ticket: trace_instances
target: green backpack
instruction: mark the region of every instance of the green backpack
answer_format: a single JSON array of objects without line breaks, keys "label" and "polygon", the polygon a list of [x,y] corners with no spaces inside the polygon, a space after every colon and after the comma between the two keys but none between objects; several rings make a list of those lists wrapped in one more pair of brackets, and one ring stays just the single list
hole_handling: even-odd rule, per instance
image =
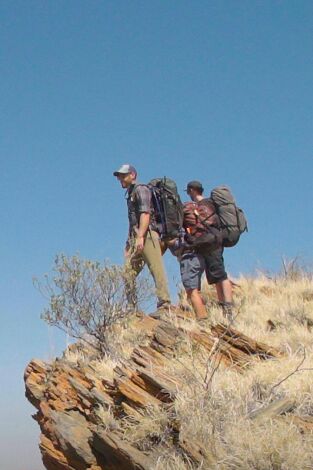
[{"label": "green backpack", "polygon": [[247,220],[243,211],[237,206],[234,198],[230,190],[227,186],[218,186],[211,191],[211,198],[215,206],[218,217],[219,217],[223,234],[223,247],[233,247],[238,243],[240,236],[243,232],[248,230]]},{"label": "green backpack", "polygon": [[152,195],[152,199],[156,221],[159,229],[160,235],[162,240],[167,240],[175,238],[180,234],[183,222],[183,205],[180,198],[175,181],[167,177],[156,178],[147,183]]}]

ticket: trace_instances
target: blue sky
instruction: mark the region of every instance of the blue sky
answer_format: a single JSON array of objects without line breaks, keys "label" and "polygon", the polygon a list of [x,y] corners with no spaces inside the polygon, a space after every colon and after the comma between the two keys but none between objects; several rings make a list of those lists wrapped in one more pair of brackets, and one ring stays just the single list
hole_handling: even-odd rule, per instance
[{"label": "blue sky", "polygon": [[[223,1],[111,1],[52,0],[4,1],[0,2],[1,77],[0,157],[1,259],[0,310],[2,325],[0,332],[1,382],[0,411],[0,449],[2,464],[7,470],[42,470],[37,445],[39,429],[29,416],[35,411],[25,400],[22,379],[24,367],[33,356],[48,359],[63,349],[66,340],[57,332],[48,328],[39,318],[45,302],[33,287],[32,278],[50,271],[56,253],[77,254],[87,258],[122,263],[122,249],[127,229],[125,203],[122,192],[111,173],[122,163],[130,162],[137,167],[142,182],[165,175],[175,178],[181,193],[189,179],[200,179],[207,190],[219,184],[228,184],[247,214],[250,230],[238,246],[225,252],[226,267],[233,276],[261,269],[278,272],[282,256],[301,256],[305,262],[312,263],[313,215],[312,206],[313,140],[312,118],[313,48],[312,21],[313,5],[311,1],[257,1],[253,0]],[[173,292],[178,275],[176,262],[167,255],[166,261]]]}]

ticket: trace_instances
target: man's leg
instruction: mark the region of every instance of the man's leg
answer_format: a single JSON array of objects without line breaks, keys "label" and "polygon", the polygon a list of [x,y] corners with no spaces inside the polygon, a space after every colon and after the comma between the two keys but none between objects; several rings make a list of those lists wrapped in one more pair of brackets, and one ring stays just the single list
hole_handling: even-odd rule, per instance
[{"label": "man's leg", "polygon": [[204,271],[204,261],[201,255],[198,255],[194,253],[185,253],[182,257],[180,261],[180,270],[181,274],[182,282],[186,291],[188,299],[190,300],[195,313],[198,320],[202,319],[207,318],[206,308],[203,301],[200,290],[201,290],[201,278]]},{"label": "man's leg", "polygon": [[203,254],[205,265],[205,271],[208,284],[215,284],[215,285],[219,284],[220,287],[217,290],[218,299],[223,301],[223,291],[220,283],[227,280],[227,274],[225,270],[223,255],[223,248],[219,248],[213,251]]},{"label": "man's leg", "polygon": [[219,303],[223,309],[223,314],[231,319],[233,315],[232,309],[233,305],[232,300],[232,287],[231,283],[228,278],[225,269],[223,255],[223,248],[219,248],[215,250],[205,255],[204,254],[205,264],[205,269],[207,280],[209,284],[215,284],[216,288],[217,295]]},{"label": "man's leg", "polygon": [[158,300],[158,307],[160,307],[164,304],[170,305],[170,298],[167,279],[165,270],[160,246],[159,235],[155,232],[150,230],[147,235],[142,256],[148,267],[153,277],[156,289],[156,293]]},{"label": "man's leg", "polygon": [[232,285],[229,279],[227,277],[227,279],[220,281],[216,283],[216,288],[218,300],[221,302],[225,302],[231,304],[232,302]]},{"label": "man's leg", "polygon": [[196,316],[197,320],[206,319],[207,317],[207,311],[200,292],[198,289],[189,289],[187,290],[186,291],[187,297],[190,301]]},{"label": "man's leg", "polygon": [[133,250],[131,250],[130,254],[126,262],[126,281],[125,285],[127,298],[129,304],[133,310],[137,310],[138,306],[138,300],[136,286],[136,279],[138,275],[139,275],[143,268],[145,263],[143,257],[139,254],[135,254]]}]

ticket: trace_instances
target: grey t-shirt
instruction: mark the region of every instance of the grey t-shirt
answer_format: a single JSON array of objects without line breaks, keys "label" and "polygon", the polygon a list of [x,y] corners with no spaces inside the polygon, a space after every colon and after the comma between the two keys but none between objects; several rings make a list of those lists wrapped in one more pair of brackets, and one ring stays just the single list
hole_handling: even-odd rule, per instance
[{"label": "grey t-shirt", "polygon": [[149,213],[151,218],[150,219],[150,228],[153,230],[157,230],[155,222],[153,205],[150,190],[147,185],[136,183],[138,184],[133,185],[128,189],[127,194],[128,217],[129,221],[129,234],[132,235],[134,227],[138,227],[139,225],[140,213]]}]

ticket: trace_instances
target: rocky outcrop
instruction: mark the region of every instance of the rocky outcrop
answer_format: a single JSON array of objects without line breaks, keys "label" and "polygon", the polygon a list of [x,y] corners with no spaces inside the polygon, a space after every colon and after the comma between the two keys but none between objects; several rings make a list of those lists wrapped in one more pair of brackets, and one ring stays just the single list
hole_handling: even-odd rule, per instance
[{"label": "rocky outcrop", "polygon": [[[145,333],[149,340],[145,345],[135,347],[129,360],[119,363],[112,372],[112,377],[99,376],[94,360],[70,362],[66,357],[55,360],[52,364],[33,359],[27,367],[25,373],[26,396],[37,410],[34,416],[41,429],[40,448],[44,465],[49,470],[105,470],[152,469],[155,461],[154,448],[143,449],[127,441],[118,422],[130,415],[135,421],[141,409],[152,406],[165,408],[171,406],[180,387],[180,379],[168,373],[170,363],[176,360],[178,348],[183,348],[185,339],[206,350],[208,361],[217,357],[222,365],[241,372],[256,358],[263,360],[281,356],[282,352],[257,342],[224,325],[217,325],[211,328],[189,327],[175,326],[170,320],[158,320],[144,316],[137,319],[135,328]],[[180,424],[172,415],[169,427],[173,437],[172,445],[177,447],[193,463],[200,465],[206,453],[207,462],[215,459],[196,443],[180,436]],[[112,420],[108,423],[101,421],[97,412],[100,408],[111,411]]]}]

